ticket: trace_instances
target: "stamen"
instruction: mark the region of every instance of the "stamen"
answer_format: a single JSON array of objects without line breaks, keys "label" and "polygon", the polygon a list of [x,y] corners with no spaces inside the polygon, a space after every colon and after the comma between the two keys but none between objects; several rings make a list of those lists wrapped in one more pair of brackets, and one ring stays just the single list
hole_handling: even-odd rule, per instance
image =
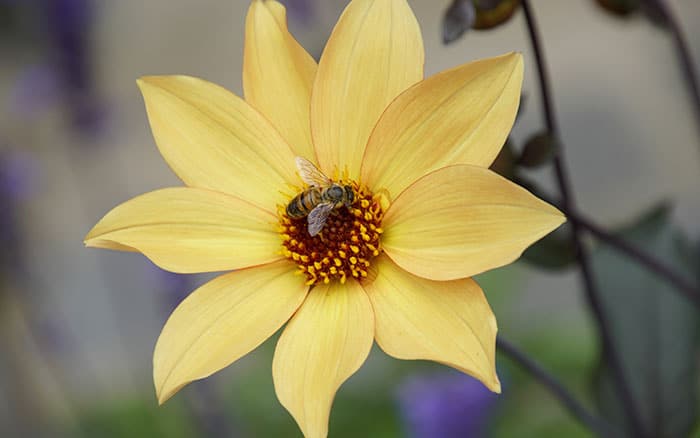
[{"label": "stamen", "polygon": [[332,281],[339,281],[342,285],[349,278],[354,278],[362,281],[367,278],[371,259],[381,253],[380,237],[382,233],[381,224],[383,212],[379,197],[375,196],[366,188],[355,182],[345,180],[338,183],[342,185],[349,185],[353,188],[355,199],[350,207],[342,206],[334,210],[327,219],[320,233],[312,237],[308,232],[307,217],[297,218],[287,217],[285,206],[279,206],[280,233],[284,256],[296,263],[306,278],[306,284],[311,285],[322,283],[328,284]]}]

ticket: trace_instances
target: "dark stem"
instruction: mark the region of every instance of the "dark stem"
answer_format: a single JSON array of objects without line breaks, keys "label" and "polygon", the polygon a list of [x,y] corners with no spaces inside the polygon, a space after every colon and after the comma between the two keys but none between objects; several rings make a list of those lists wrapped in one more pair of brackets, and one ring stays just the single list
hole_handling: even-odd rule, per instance
[{"label": "dark stem", "polygon": [[617,236],[607,231],[595,223],[575,212],[570,211],[566,213],[568,218],[590,233],[598,239],[608,245],[618,250],[645,267],[660,277],[668,281],[674,288],[683,293],[688,300],[692,301],[695,305],[700,306],[700,290],[696,289],[687,279],[675,272],[663,263]]},{"label": "dark stem", "polygon": [[[577,223],[580,228],[588,232],[600,241],[617,250],[646,268],[680,292],[691,302],[700,308],[700,290],[690,280],[679,274],[659,260],[646,252],[607,230],[589,218],[575,210],[568,210],[559,203],[536,189],[534,194],[543,200],[560,208],[570,221]],[[527,187],[535,187],[527,178],[519,175],[516,180],[520,182]]]},{"label": "dark stem", "polygon": [[[572,242],[581,272],[586,298],[598,325],[601,337],[603,353],[610,366],[619,395],[631,426],[633,435],[637,437],[646,437],[641,417],[634,399],[619,356],[614,347],[609,322],[605,314],[600,301],[600,296],[593,278],[588,252],[582,244],[580,225],[572,220]],[[560,138],[560,133],[552,103],[548,73],[545,67],[544,55],[540,41],[536,23],[528,0],[522,0],[522,5],[531,42],[537,65],[544,114],[548,131],[555,138],[559,140],[559,147],[554,159],[556,179],[561,192],[563,208],[567,211],[574,211],[574,201],[564,164],[563,155],[564,148]]]},{"label": "dark stem", "polygon": [[525,370],[534,377],[553,394],[574,417],[598,436],[608,437],[619,436],[614,434],[609,424],[592,414],[557,380],[537,363],[531,359],[524,353],[508,341],[499,335],[496,342],[498,350],[520,365]]},{"label": "dark stem", "polygon": [[672,35],[681,64],[694,106],[697,126],[700,129],[700,85],[698,82],[698,76],[686,41],[677,18],[665,0],[657,0],[658,5],[666,19],[666,23]]}]

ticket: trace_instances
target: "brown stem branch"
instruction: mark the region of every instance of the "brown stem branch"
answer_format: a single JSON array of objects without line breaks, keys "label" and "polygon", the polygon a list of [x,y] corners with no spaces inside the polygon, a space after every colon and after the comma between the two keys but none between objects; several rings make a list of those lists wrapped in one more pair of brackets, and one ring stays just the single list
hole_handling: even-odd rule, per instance
[{"label": "brown stem branch", "polygon": [[[580,269],[586,298],[598,325],[601,338],[603,351],[608,361],[617,387],[617,391],[630,423],[634,436],[646,438],[641,417],[619,355],[614,346],[610,328],[610,324],[600,301],[600,295],[593,277],[588,252],[581,240],[581,230],[578,222],[572,221],[572,242]],[[554,159],[554,165],[556,178],[562,197],[562,203],[565,210],[572,211],[575,205],[570,184],[564,163],[563,154],[564,148],[560,138],[560,133],[551,97],[548,72],[545,67],[544,53],[540,41],[537,25],[528,0],[521,2],[537,66],[544,114],[548,131],[555,138],[559,140],[559,147]]]}]

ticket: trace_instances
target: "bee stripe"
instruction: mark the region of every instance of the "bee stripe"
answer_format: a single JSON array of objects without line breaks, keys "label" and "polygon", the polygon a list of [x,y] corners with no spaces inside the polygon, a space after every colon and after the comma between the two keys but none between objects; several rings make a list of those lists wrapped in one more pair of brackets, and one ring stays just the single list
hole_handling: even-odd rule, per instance
[{"label": "bee stripe", "polygon": [[312,189],[302,194],[302,199],[303,208],[307,213],[311,211],[317,205],[321,202],[322,198],[320,190],[316,189]]},{"label": "bee stripe", "polygon": [[300,210],[302,210],[306,212],[310,212],[313,207],[312,194],[314,192],[308,191],[310,192],[305,192],[301,194],[300,201]]}]

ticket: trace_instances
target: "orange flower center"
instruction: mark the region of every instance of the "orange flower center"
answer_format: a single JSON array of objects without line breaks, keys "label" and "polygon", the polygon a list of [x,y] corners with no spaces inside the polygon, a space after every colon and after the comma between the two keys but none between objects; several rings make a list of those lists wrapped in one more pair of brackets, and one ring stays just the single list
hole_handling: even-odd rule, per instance
[{"label": "orange flower center", "polygon": [[314,236],[310,235],[308,227],[308,214],[321,202],[311,202],[307,199],[306,203],[297,204],[297,209],[306,214],[302,217],[290,217],[284,207],[279,207],[280,231],[283,242],[283,254],[289,259],[297,263],[300,272],[306,276],[308,286],[321,282],[326,283],[336,279],[343,283],[351,276],[359,280],[367,277],[371,260],[381,252],[380,237],[382,233],[381,224],[383,213],[379,198],[375,196],[365,187],[353,181],[341,181],[339,185],[352,187],[354,198],[349,206],[339,203],[328,216],[320,232]]}]

